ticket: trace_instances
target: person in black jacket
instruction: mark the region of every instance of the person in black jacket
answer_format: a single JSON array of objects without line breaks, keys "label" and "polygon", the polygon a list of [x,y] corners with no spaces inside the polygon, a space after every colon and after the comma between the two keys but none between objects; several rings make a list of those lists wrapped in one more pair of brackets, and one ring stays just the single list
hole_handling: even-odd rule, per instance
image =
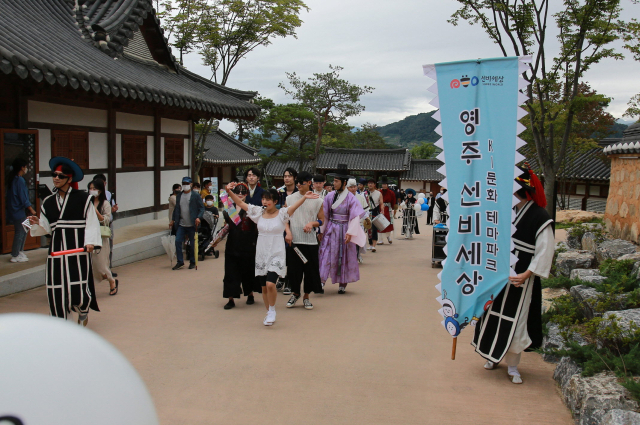
[{"label": "person in black jacket", "polygon": [[261,206],[262,204],[262,195],[264,191],[262,187],[258,184],[261,176],[260,172],[255,166],[246,171],[244,175],[245,179],[249,192],[247,195],[245,202],[252,205]]},{"label": "person in black jacket", "polygon": [[[214,246],[228,234],[225,252],[225,275],[223,281],[223,297],[229,300],[224,309],[231,309],[235,307],[235,298],[240,298],[242,291],[247,298],[246,303],[250,305],[255,303],[253,291],[262,292],[261,284],[255,275],[255,261],[258,232],[257,225],[248,216],[242,208],[239,212],[240,221],[236,224],[230,217],[226,210],[222,212],[226,223],[218,236]],[[233,189],[234,193],[244,202],[249,192],[247,185],[240,183]]]}]

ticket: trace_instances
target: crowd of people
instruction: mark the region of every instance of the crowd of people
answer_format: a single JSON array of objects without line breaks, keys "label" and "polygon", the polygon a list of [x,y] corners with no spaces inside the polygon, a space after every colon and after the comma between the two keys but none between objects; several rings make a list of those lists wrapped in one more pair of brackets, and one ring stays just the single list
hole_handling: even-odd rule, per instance
[{"label": "crowd of people", "polygon": [[[227,209],[223,209],[224,225],[210,245],[214,247],[226,238],[223,287],[224,309],[234,309],[236,300],[244,294],[249,305],[255,304],[255,292],[261,293],[267,314],[262,323],[269,327],[275,323],[277,291],[290,296],[285,306],[292,309],[301,298],[305,309],[312,310],[311,294],[324,293],[326,282],[338,283],[338,294],[345,294],[348,284],[360,280],[359,269],[365,250],[375,253],[379,245],[393,244],[394,220],[402,210],[402,234],[409,238],[420,233],[415,206],[419,199],[414,189],[394,191],[386,177],[356,181],[343,164],[328,180],[323,176],[288,168],[284,171],[282,188],[263,189],[260,185],[260,170],[252,167],[244,173],[244,182],[231,182],[225,188],[239,213],[233,219]],[[55,192],[43,200],[39,218],[30,203],[23,176],[28,172],[28,165],[22,160],[14,161],[7,192],[8,218],[16,227],[11,262],[28,262],[22,251],[28,228],[32,236],[47,236],[51,237],[45,280],[51,315],[67,319],[74,313],[79,324],[86,327],[90,309],[99,311],[94,285],[107,280],[112,297],[118,293],[119,281],[112,271],[113,215],[118,209],[114,195],[106,189],[106,177],[99,173],[87,184],[87,191],[79,190],[78,185],[84,178],[83,170],[71,159],[56,156],[49,161]],[[473,343],[478,353],[486,360],[485,369],[491,370],[506,357],[509,378],[515,383],[523,383],[518,368],[522,352],[539,346],[541,341],[540,294],[540,278],[548,276],[552,261],[554,244],[552,221],[544,209],[546,202],[541,185],[531,170],[523,168],[523,174],[515,180],[518,184],[514,241],[518,260],[515,266],[516,275],[509,278],[510,283],[498,295],[476,327]],[[217,219],[219,215],[211,181],[204,181],[202,185],[185,176],[181,185],[174,185],[169,200],[170,231],[176,235],[176,271],[184,267],[183,242],[187,237],[193,247],[195,232],[206,213]],[[443,223],[447,220],[446,188],[435,196],[431,192],[423,197],[428,207],[427,225]],[[506,332],[487,319],[491,315],[499,315],[512,321],[514,331]],[[194,248],[189,253],[190,269],[195,267]],[[517,305],[519,313],[514,317],[510,309]]]}]

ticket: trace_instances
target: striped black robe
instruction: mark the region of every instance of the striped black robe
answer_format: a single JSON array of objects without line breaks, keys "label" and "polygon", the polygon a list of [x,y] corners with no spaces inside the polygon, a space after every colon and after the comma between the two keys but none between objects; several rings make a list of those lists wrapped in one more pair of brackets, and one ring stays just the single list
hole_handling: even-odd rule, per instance
[{"label": "striped black robe", "polygon": [[[523,319],[527,321],[527,331],[532,342],[527,350],[535,349],[542,344],[542,332],[541,309],[542,302],[540,277],[534,274],[520,288],[508,283],[495,299],[476,326],[472,344],[480,355],[486,359],[495,363],[500,362],[507,352],[512,342],[518,321]],[[534,256],[537,237],[549,226],[553,223],[546,210],[529,200],[517,214],[514,224],[517,229],[512,238],[514,245],[513,253],[519,259],[515,265],[515,272],[519,274],[525,272],[529,267]],[[527,318],[521,318],[521,311],[527,299],[527,290],[530,294],[530,302]]]},{"label": "striped black robe", "polygon": [[49,254],[54,252],[79,248],[89,244],[93,245],[96,249],[100,248],[102,240],[99,227],[99,222],[93,204],[93,197],[86,192],[70,188],[64,198],[60,197],[57,193],[51,195],[44,200],[41,207],[40,225],[32,228],[31,236],[40,236],[51,233],[51,240],[47,262],[45,280],[51,316],[67,318],[71,310],[85,316],[90,309],[99,311],[94,285],[91,260],[91,254],[86,252],[53,257]]}]

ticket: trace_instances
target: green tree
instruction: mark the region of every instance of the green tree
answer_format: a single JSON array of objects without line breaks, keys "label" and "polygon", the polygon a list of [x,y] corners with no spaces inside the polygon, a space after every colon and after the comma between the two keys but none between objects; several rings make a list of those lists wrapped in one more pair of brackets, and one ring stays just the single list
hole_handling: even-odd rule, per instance
[{"label": "green tree", "polygon": [[[550,16],[549,12],[550,0],[456,0],[462,5],[452,16],[449,22],[457,26],[461,20],[481,25],[491,40],[499,46],[503,55],[533,55],[532,67],[522,75],[528,81],[526,108],[529,113],[527,118],[535,150],[545,178],[545,192],[547,199],[552,200],[556,176],[569,146],[576,115],[581,103],[579,88],[585,73],[594,65],[606,58],[622,59],[623,55],[614,49],[612,43],[623,37],[637,38],[639,31],[620,19],[621,9],[619,0],[562,0],[563,7],[561,11]],[[555,25],[560,48],[553,58],[549,41],[551,25]],[[549,202],[547,209],[551,214],[555,202]],[[564,119],[557,121],[562,114]]]},{"label": "green tree", "polygon": [[[640,61],[640,39],[638,35],[640,32],[640,23],[634,19],[628,24],[629,30],[623,36],[623,40],[626,42],[625,47],[633,53],[635,61]],[[640,123],[640,93],[632,97],[628,103],[628,108],[622,116],[635,117]]]},{"label": "green tree", "polygon": [[432,143],[423,142],[419,145],[415,146],[410,150],[412,158],[417,159],[428,159],[434,157],[438,150],[436,146]]},{"label": "green tree", "polygon": [[267,46],[271,44],[273,38],[292,36],[297,38],[296,31],[303,22],[300,18],[301,11],[309,9],[302,0],[208,0],[206,6],[202,12],[201,23],[198,29],[198,36],[201,47],[199,52],[203,58],[204,64],[211,68],[214,81],[226,86],[231,71],[246,55],[260,46]]},{"label": "green tree", "polygon": [[165,0],[159,6],[163,7],[158,13],[158,17],[162,19],[166,32],[166,37],[171,40],[171,45],[178,49],[180,65],[183,65],[183,57],[194,49],[198,43],[198,33],[201,22],[202,13],[207,5],[206,0]]},{"label": "green tree", "polygon": [[329,123],[345,124],[348,117],[358,115],[365,110],[364,106],[358,103],[364,94],[372,92],[374,88],[367,86],[360,87],[340,78],[340,73],[343,69],[342,67],[329,65],[330,71],[326,73],[315,73],[306,81],[300,79],[296,73],[286,73],[291,88],[287,87],[283,82],[278,85],[296,101],[307,108],[312,112],[317,123],[317,132],[314,152],[312,160],[312,172],[316,172],[317,161],[322,143],[323,133]]}]

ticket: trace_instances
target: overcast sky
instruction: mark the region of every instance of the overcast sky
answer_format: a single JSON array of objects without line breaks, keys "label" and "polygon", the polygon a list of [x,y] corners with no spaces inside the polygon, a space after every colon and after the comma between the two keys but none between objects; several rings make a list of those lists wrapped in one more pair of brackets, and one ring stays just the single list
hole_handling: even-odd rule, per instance
[{"label": "overcast sky", "polygon": [[[422,74],[422,65],[426,64],[476,58],[502,56],[499,47],[491,42],[479,26],[470,26],[463,22],[457,28],[446,22],[459,3],[451,0],[305,0],[310,10],[300,15],[304,22],[297,32],[298,38],[275,38],[272,45],[259,48],[252,52],[234,68],[227,85],[239,89],[256,91],[278,103],[286,103],[291,101],[277,85],[286,81],[285,72],[295,72],[302,78],[312,77],[312,73],[328,72],[330,64],[345,67],[340,76],[352,83],[375,87],[373,93],[365,95],[360,101],[366,108],[362,115],[349,119],[350,125],[359,126],[366,122],[383,125],[400,120],[406,116],[433,110],[429,103],[431,96],[425,89],[433,82]],[[625,61],[603,61],[588,72],[585,78],[597,91],[614,98],[608,112],[621,119],[629,99],[640,90],[640,64],[625,52]],[[184,63],[189,69],[207,77],[211,75],[209,69],[201,65],[201,58],[196,54],[189,54]],[[631,0],[622,0],[625,18],[640,17],[640,5],[633,5]],[[229,131],[234,128],[228,123],[222,123],[222,129]],[[554,0],[558,8],[561,4],[561,0]]]}]

